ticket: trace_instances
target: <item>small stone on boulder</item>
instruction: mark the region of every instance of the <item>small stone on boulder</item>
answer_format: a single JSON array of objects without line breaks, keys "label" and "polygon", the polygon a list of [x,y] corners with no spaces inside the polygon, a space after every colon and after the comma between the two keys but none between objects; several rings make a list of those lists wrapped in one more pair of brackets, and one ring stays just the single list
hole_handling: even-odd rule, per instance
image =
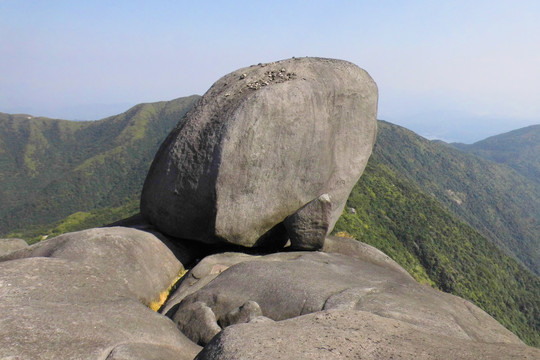
[{"label": "small stone on boulder", "polygon": [[220,322],[220,327],[224,328],[234,324],[250,322],[255,319],[263,316],[262,311],[259,305],[254,301],[248,301],[238,308],[232,310],[223,317]]}]

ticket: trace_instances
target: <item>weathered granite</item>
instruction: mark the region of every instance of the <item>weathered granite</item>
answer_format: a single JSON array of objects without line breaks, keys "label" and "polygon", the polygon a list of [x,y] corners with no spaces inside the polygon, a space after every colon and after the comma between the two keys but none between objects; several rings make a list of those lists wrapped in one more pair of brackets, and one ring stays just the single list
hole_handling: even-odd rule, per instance
[{"label": "weathered granite", "polygon": [[[173,296],[167,305],[168,313],[184,333],[194,341],[204,345],[224,327],[237,321],[247,321],[261,315],[276,321],[280,321],[324,310],[345,309],[352,311],[365,311],[404,322],[423,331],[466,340],[485,342],[504,342],[521,344],[519,339],[487,314],[469,302],[460,298],[417,283],[408,274],[396,269],[394,263],[386,261],[380,257],[373,260],[359,252],[353,257],[337,253],[311,252],[289,252],[256,257],[249,257],[243,254],[227,254],[227,263],[219,261],[219,257],[210,257],[205,268],[212,266],[213,271],[198,272],[197,266],[192,271],[199,273],[190,282],[182,283],[178,289],[179,296]],[[262,312],[244,317],[231,317],[249,303],[256,303]],[[187,317],[187,313],[198,315]]]},{"label": "weathered granite", "polygon": [[116,227],[87,230],[63,235],[11,253],[0,258],[0,354],[0,358],[12,359],[140,359],[140,354],[153,353],[159,359],[192,359],[201,348],[181,334],[169,319],[151,310],[148,306],[151,302],[159,300],[160,294],[168,289],[176,279],[183,267],[165,245],[154,235],[139,230]]},{"label": "weathered granite", "polygon": [[540,350],[515,343],[489,343],[432,332],[428,329],[415,326],[408,321],[398,320],[366,311],[337,309],[318,312],[278,322],[274,322],[237,324],[227,328],[212,339],[196,358],[198,360],[231,360],[235,359],[250,360],[283,359],[307,360],[358,359],[369,360],[392,359],[413,359],[422,360],[445,359],[467,360],[474,359],[531,359],[540,359]]},{"label": "weathered granite", "polygon": [[25,240],[17,238],[7,238],[5,239],[0,239],[0,256],[6,255],[11,252],[28,247],[28,245]]},{"label": "weathered granite", "polygon": [[291,248],[301,250],[319,250],[323,247],[325,239],[329,229],[331,218],[332,203],[328,194],[324,194],[310,202],[294,213],[285,219],[284,224],[287,230],[291,244]]},{"label": "weathered granite", "polygon": [[[372,150],[376,133],[377,87],[369,75],[354,64],[340,60],[316,58],[297,58],[240,69],[225,76],[216,82],[169,135],[157,153],[145,182],[141,200],[141,214],[161,231],[172,236],[210,243],[227,242],[249,247],[260,245],[259,239],[305,205],[324,194],[328,194],[331,204],[331,214],[328,226],[330,232],[341,213],[350,191],[362,173]],[[271,238],[278,243],[283,242],[276,234]]]}]

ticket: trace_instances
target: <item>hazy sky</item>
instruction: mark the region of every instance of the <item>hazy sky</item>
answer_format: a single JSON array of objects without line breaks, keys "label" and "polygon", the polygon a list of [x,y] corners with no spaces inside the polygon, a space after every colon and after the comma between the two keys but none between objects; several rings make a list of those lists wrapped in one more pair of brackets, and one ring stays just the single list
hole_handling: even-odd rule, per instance
[{"label": "hazy sky", "polygon": [[367,70],[379,85],[379,118],[406,126],[425,136],[464,141],[478,140],[486,136],[540,122],[540,1],[475,1],[337,1],[89,1],[0,0],[0,111],[74,119],[95,119],[120,112],[137,103],[167,100],[192,94],[203,94],[216,79],[240,67],[292,57],[315,56],[346,59]]}]

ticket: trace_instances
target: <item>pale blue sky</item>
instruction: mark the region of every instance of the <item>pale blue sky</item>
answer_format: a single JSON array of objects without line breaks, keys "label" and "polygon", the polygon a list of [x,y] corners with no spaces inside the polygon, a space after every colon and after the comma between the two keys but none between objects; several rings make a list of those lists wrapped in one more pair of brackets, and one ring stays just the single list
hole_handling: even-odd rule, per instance
[{"label": "pale blue sky", "polygon": [[319,56],[346,59],[366,69],[378,83],[380,95],[379,118],[403,125],[425,136],[465,141],[477,140],[489,135],[540,122],[540,1],[264,1],[54,1],[0,0],[0,112],[21,112],[60,118],[94,119],[117,113],[136,103],[167,100],[196,93],[203,94],[218,77],[241,67],[296,56]]}]

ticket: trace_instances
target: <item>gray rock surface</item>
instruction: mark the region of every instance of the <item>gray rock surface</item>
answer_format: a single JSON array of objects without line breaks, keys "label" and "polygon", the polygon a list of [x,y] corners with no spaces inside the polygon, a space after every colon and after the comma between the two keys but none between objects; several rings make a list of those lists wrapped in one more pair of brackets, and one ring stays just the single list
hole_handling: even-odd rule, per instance
[{"label": "gray rock surface", "polygon": [[141,354],[152,353],[156,359],[192,359],[200,349],[179,332],[171,320],[149,309],[148,304],[159,299],[161,292],[167,291],[184,267],[155,235],[134,229],[116,227],[87,230],[63,235],[11,253],[0,258],[0,327],[0,358],[29,359],[141,359]]},{"label": "gray rock surface", "polygon": [[[343,209],[349,193],[363,171],[371,152],[376,133],[377,87],[369,75],[363,70],[351,63],[339,60],[315,58],[298,58],[244,68],[227,75],[217,81],[169,135],[157,153],[144,185],[141,201],[141,214],[161,231],[172,236],[212,243],[227,242],[250,247],[260,245],[259,238],[308,203],[326,193],[331,198],[331,213],[328,230],[332,229]],[[273,237],[277,243],[284,240]]]},{"label": "gray rock surface", "polygon": [[161,242],[167,246],[181,263],[185,266],[192,266],[194,262],[209,254],[210,252],[205,246],[201,246],[202,244],[198,242],[191,242],[184,239],[182,241],[178,241],[178,239],[170,238],[161,233],[151,224],[144,219],[140,213],[138,213],[130,217],[115,222],[106,226],[107,227],[126,227],[145,231],[157,237]]},{"label": "gray rock surface", "polygon": [[412,276],[396,262],[380,250],[370,245],[356,240],[357,239],[337,236],[328,236],[325,240],[322,250],[324,252],[341,254],[356,258],[364,262],[367,262],[399,272],[404,276],[408,277],[413,280]]},{"label": "gray rock surface", "polygon": [[161,311],[164,314],[170,317],[175,313],[179,303],[187,296],[195,292],[203,287],[214,279],[222,272],[232,266],[241,262],[257,259],[258,257],[240,253],[222,253],[208,256],[203,259],[183,277],[178,288],[171,295]]},{"label": "gray rock surface", "polygon": [[431,332],[427,329],[417,327],[406,321],[393,319],[370,312],[355,310],[329,310],[306,315],[274,323],[251,323],[235,325],[227,328],[213,339],[195,359],[200,360],[231,360],[235,359],[250,360],[283,359],[307,360],[316,359],[360,359],[369,360],[392,359],[457,359],[467,360],[476,359],[531,359],[540,359],[540,350],[522,345],[510,343],[488,343]]},{"label": "gray rock surface", "polygon": [[238,308],[230,311],[222,318],[219,324],[221,328],[224,328],[234,324],[241,323],[247,323],[259,318],[263,317],[262,311],[259,305],[255,301],[248,301]]},{"label": "gray rock surface", "polygon": [[[170,298],[175,304],[168,303],[169,314],[186,335],[200,334],[191,339],[201,344],[206,344],[209,338],[218,334],[224,325],[234,323],[230,316],[249,303],[253,309],[257,303],[263,316],[279,322],[288,319],[325,310],[339,309],[352,312],[364,311],[405,323],[409,326],[431,334],[466,340],[492,343],[499,342],[521,344],[520,340],[483,311],[467,301],[420,284],[402,271],[396,270],[393,262],[387,262],[380,256],[373,261],[367,255],[369,251],[358,251],[355,258],[337,253],[311,252],[298,252],[280,253],[258,257],[248,257],[243,254],[228,254],[221,272],[212,274],[208,271],[199,272],[199,280],[181,284],[177,291],[184,295]],[[220,267],[219,255],[217,259],[212,256],[209,262],[214,270]],[[254,316],[236,317],[237,322],[250,321],[259,314],[253,311]],[[185,316],[186,311],[205,315],[192,319]],[[204,272],[212,279],[204,281]],[[301,340],[304,336],[300,331],[297,337]]]},{"label": "gray rock surface", "polygon": [[16,238],[7,238],[5,239],[0,239],[0,256],[2,256],[14,251],[28,247],[28,245],[25,240]]},{"label": "gray rock surface", "polygon": [[302,250],[319,250],[323,247],[325,238],[329,229],[329,225],[331,220],[331,212],[332,206],[330,198],[328,194],[324,194],[304,206],[296,212],[285,219],[284,224],[287,230],[290,240],[292,248]]},{"label": "gray rock surface", "polygon": [[105,360],[156,360],[173,359],[182,360],[187,359],[191,360],[193,357],[178,349],[164,345],[157,345],[145,343],[132,343],[130,344],[122,344],[115,347],[109,354]]},{"label": "gray rock surface", "polygon": [[160,292],[167,289],[176,278],[183,268],[183,266],[166,246],[153,234],[129,228],[112,227],[91,229],[62,235],[36,244],[30,247],[9,254],[4,257],[0,257],[0,261],[4,260],[34,257],[42,257],[62,259],[71,261],[79,266],[88,266],[96,269],[110,277],[111,284],[125,284],[132,292],[135,297],[147,304],[158,299]]}]

